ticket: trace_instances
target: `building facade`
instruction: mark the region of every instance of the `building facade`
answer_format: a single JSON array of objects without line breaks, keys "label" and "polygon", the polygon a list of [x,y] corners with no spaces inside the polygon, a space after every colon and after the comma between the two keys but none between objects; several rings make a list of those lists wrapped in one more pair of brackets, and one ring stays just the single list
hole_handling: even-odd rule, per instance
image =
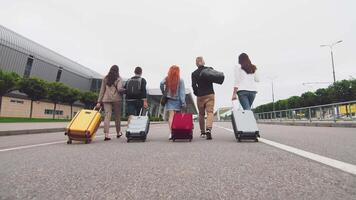
[{"label": "building facade", "polygon": [[98,91],[100,88],[102,75],[67,58],[41,45],[18,34],[0,25],[0,69],[14,72],[25,78],[32,77],[37,77],[50,82],[61,82],[71,87],[84,91]]},{"label": "building facade", "polygon": [[[24,78],[35,77],[51,82],[61,82],[72,88],[76,88],[82,91],[88,91],[99,92],[103,76],[96,72],[73,61],[39,44],[16,33],[0,25],[0,70],[15,72]],[[6,95],[2,99],[2,104],[0,112],[0,117],[29,117],[30,113],[30,105],[31,101],[25,95],[16,91]],[[51,118],[56,111],[56,118],[63,119],[69,119],[71,115],[69,105],[58,104],[55,112],[53,108],[54,103],[47,101],[36,101],[33,105],[33,118]],[[165,118],[165,113],[164,108],[160,106],[160,100],[162,96],[160,89],[150,89],[148,92],[148,99],[150,106],[150,115],[156,117],[161,117]],[[197,113],[191,92],[187,89],[186,96],[188,111],[193,113]],[[73,106],[73,115],[82,108],[80,103]],[[123,116],[125,116],[125,102],[123,104]]]}]

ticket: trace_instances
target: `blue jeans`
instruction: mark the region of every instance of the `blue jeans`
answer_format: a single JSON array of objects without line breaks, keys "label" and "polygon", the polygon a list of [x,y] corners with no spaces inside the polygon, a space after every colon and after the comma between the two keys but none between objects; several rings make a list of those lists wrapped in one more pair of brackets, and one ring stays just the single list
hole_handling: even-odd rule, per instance
[{"label": "blue jeans", "polygon": [[240,103],[244,110],[251,110],[251,107],[255,98],[257,92],[255,91],[249,91],[241,90],[243,91],[238,91],[237,93]]}]

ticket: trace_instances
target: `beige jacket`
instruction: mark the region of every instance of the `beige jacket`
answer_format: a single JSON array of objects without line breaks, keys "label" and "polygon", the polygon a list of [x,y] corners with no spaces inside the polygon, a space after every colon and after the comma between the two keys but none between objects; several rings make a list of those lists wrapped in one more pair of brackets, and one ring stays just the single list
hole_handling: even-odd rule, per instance
[{"label": "beige jacket", "polygon": [[[117,92],[123,90],[123,82],[121,78],[117,79],[113,85],[112,86],[108,86],[107,83],[107,78],[104,78],[102,82],[98,100],[98,102],[115,102],[120,101],[122,100],[122,96]],[[116,86],[117,88],[114,87]]]}]

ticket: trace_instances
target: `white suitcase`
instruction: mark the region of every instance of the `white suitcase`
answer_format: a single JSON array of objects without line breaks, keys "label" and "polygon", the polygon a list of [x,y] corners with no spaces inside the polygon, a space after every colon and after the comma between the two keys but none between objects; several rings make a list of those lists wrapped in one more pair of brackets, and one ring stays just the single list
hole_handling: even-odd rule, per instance
[{"label": "white suitcase", "polygon": [[130,121],[130,122],[126,131],[126,134],[127,142],[129,142],[132,140],[140,140],[144,142],[146,141],[149,130],[150,121],[149,120],[148,113],[147,111],[145,116],[141,116],[142,112],[143,111],[141,111],[140,116],[133,116]]},{"label": "white suitcase", "polygon": [[260,137],[259,132],[259,131],[256,120],[254,116],[254,113],[250,110],[243,110],[239,109],[235,106],[233,106],[231,118],[232,118],[232,123],[235,135],[236,138],[239,143],[240,141],[245,139],[248,140],[253,140],[257,142],[258,142],[258,137]]}]

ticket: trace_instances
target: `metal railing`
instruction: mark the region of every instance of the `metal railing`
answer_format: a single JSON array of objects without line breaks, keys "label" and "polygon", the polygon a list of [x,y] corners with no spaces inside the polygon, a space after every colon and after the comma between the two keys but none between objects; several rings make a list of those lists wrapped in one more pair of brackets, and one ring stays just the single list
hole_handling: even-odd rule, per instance
[{"label": "metal railing", "polygon": [[356,101],[347,101],[349,102],[344,102],[305,107],[290,109],[274,111],[267,112],[255,113],[256,119],[259,121],[302,121],[306,122],[321,121],[334,121],[332,122],[345,121],[356,122]]}]

